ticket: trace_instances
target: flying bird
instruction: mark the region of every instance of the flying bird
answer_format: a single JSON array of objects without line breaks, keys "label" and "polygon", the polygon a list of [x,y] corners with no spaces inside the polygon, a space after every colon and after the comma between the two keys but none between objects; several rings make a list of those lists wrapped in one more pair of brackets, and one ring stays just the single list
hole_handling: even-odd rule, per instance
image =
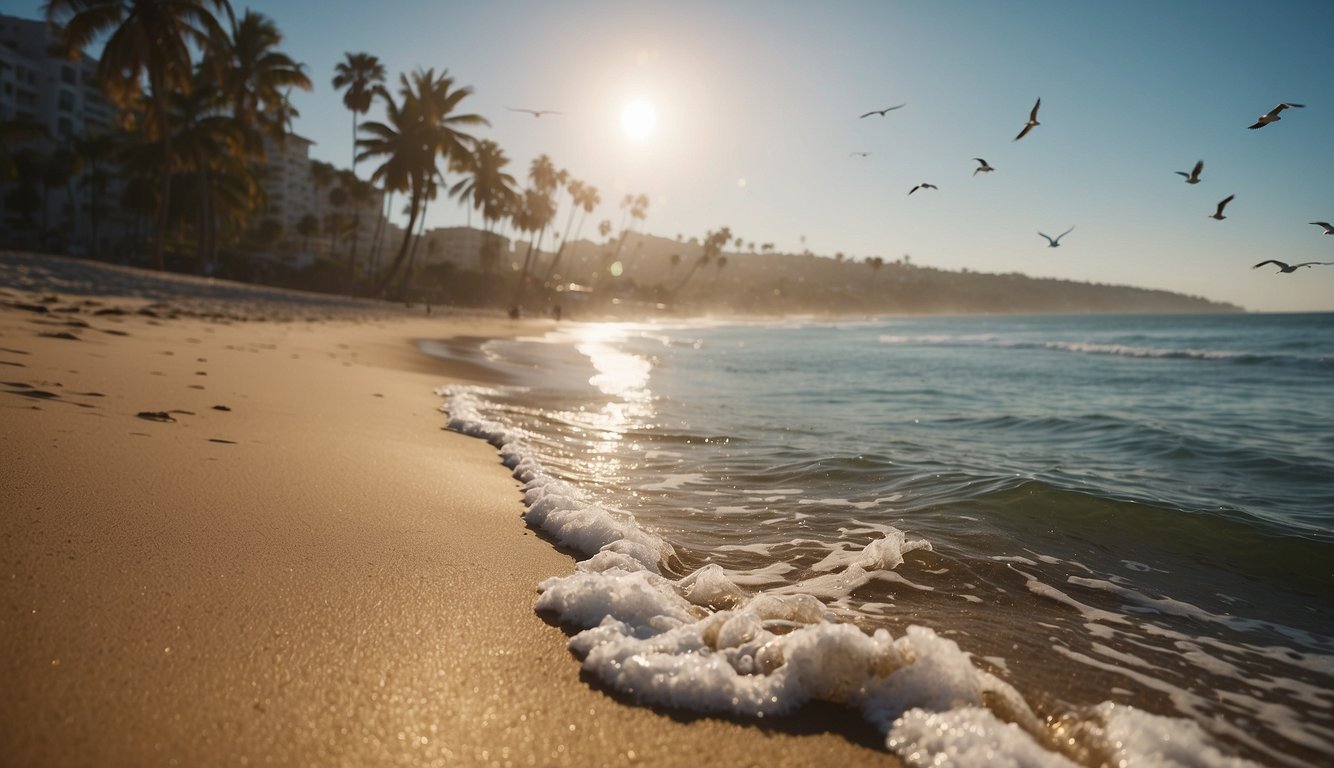
[{"label": "flying bird", "polygon": [[1184,172],[1174,172],[1178,175],[1185,177],[1187,184],[1197,184],[1200,180],[1200,173],[1202,172],[1203,164],[1202,160],[1197,162],[1190,173]]},{"label": "flying bird", "polygon": [[1269,112],[1260,116],[1255,124],[1248,126],[1249,129],[1256,129],[1261,128],[1269,124],[1281,120],[1279,113],[1287,108],[1302,108],[1306,105],[1294,103],[1286,102],[1279,104]]},{"label": "flying bird", "polygon": [[889,107],[879,110],[873,110],[860,115],[860,118],[865,118],[874,115],[885,116],[887,112],[899,109],[906,105],[906,103]]},{"label": "flying bird", "polygon": [[919,189],[938,189],[937,186],[926,182],[922,182],[915,186],[909,191],[908,195],[912,194]]},{"label": "flying bird", "polygon": [[1334,235],[1334,225],[1332,225],[1328,222],[1309,222],[1312,224],[1319,226],[1321,226],[1324,230],[1323,234],[1328,235]]},{"label": "flying bird", "polygon": [[527,113],[533,115],[535,119],[540,117],[545,114],[563,114],[562,112],[554,110],[538,110],[522,108],[515,108],[505,107],[511,111]]},{"label": "flying bird", "polygon": [[869,157],[872,153],[868,151],[855,151],[849,153],[849,157],[860,157],[862,158]]},{"label": "flying bird", "polygon": [[1037,101],[1031,111],[1029,119],[1023,128],[1013,141],[1021,139],[1029,133],[1032,128],[1040,124],[1037,119],[1037,114],[1042,100],[1038,97]]},{"label": "flying bird", "polygon": [[1059,247],[1059,242],[1063,237],[1071,232],[1076,227],[1072,227],[1053,239],[1053,238],[1041,232],[1038,232],[1039,235],[1047,239],[1051,248]]},{"label": "flying bird", "polygon": [[1218,220],[1222,220],[1226,218],[1223,214],[1224,208],[1234,199],[1235,195],[1229,195],[1218,203],[1215,213],[1209,215],[1209,217]]},{"label": "flying bird", "polygon": [[973,175],[975,175],[980,172],[991,172],[995,170],[995,168],[989,165],[986,160],[979,158],[972,158],[980,164],[979,167],[974,170]]},{"label": "flying bird", "polygon": [[1334,265],[1334,262],[1308,262],[1290,265],[1281,261],[1270,259],[1261,262],[1253,266],[1252,269],[1258,268],[1267,264],[1275,264],[1278,268],[1278,273],[1293,273],[1298,269],[1304,267],[1309,267],[1317,265]]}]

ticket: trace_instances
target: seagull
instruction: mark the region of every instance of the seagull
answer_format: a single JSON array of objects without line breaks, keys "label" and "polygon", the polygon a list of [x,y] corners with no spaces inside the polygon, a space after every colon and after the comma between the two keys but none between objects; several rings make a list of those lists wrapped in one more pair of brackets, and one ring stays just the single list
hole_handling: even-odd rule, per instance
[{"label": "seagull", "polygon": [[1233,199],[1236,195],[1230,195],[1218,203],[1215,213],[1209,215],[1209,217],[1218,220],[1222,220],[1226,218],[1223,214],[1224,209]]},{"label": "seagull", "polygon": [[860,157],[862,158],[869,157],[872,153],[868,151],[855,151],[849,153],[849,157]]},{"label": "seagull", "polygon": [[1328,235],[1334,235],[1334,225],[1332,225],[1328,222],[1309,222],[1312,224],[1319,226],[1321,226],[1324,230],[1323,234]]},{"label": "seagull", "polygon": [[885,116],[887,112],[899,109],[906,105],[906,103],[879,110],[873,110],[860,115],[860,118],[864,118],[875,115]]},{"label": "seagull", "polygon": [[1187,184],[1196,184],[1200,181],[1199,177],[1203,167],[1203,163],[1202,160],[1197,162],[1191,172],[1174,172],[1178,175],[1185,177]]},{"label": "seagull", "polygon": [[1306,105],[1294,103],[1287,102],[1279,104],[1269,112],[1260,116],[1255,124],[1248,126],[1249,129],[1257,129],[1269,124],[1280,120],[1279,112],[1287,108],[1302,108]]},{"label": "seagull", "polygon": [[1334,265],[1334,262],[1308,262],[1291,265],[1277,260],[1270,259],[1261,262],[1253,266],[1252,269],[1258,268],[1267,264],[1275,264],[1278,268],[1280,273],[1293,273],[1298,269],[1304,267],[1309,267],[1317,265]]},{"label": "seagull", "polygon": [[1037,114],[1042,100],[1038,97],[1037,101],[1031,111],[1029,119],[1019,134],[1015,137],[1013,141],[1021,139],[1030,132],[1032,128],[1040,124],[1037,119]]},{"label": "seagull", "polygon": [[522,108],[513,108],[505,107],[511,111],[522,112],[530,114],[534,116],[534,118],[539,118],[545,114],[563,114],[562,112],[554,110],[537,110]]},{"label": "seagull", "polygon": [[989,165],[986,160],[979,158],[972,158],[980,164],[979,167],[975,169],[973,175],[975,175],[980,172],[991,172],[995,170],[995,168]]},{"label": "seagull", "polygon": [[1038,234],[1048,240],[1049,246],[1053,248],[1058,247],[1060,239],[1071,232],[1076,227],[1072,227],[1056,237],[1054,239],[1047,235],[1039,231]]},{"label": "seagull", "polygon": [[925,182],[921,182],[910,190],[908,194],[910,195],[919,189],[938,189],[938,186]]}]

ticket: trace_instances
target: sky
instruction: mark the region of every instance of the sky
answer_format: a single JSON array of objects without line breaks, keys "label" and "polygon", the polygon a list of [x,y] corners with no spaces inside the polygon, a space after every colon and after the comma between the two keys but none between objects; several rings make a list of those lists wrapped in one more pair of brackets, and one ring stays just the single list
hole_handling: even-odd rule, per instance
[{"label": "sky", "polygon": [[[295,132],[314,141],[311,156],[347,168],[352,160],[352,116],[329,81],[348,51],[379,56],[395,86],[400,73],[434,67],[475,90],[460,106],[491,122],[473,133],[502,145],[515,178],[526,182],[529,165],[541,153],[599,191],[602,201],[582,236],[593,236],[597,220],[622,223],[621,197],[642,192],[652,200],[642,230],[665,237],[699,237],[726,224],[736,236],[784,251],[894,260],[907,255],[917,265],[1160,288],[1237,304],[1254,311],[1334,311],[1334,265],[1281,274],[1261,260],[1334,262],[1334,239],[1309,221],[1334,221],[1334,44],[1334,1],[1126,0],[1119,2],[920,0],[793,2],[782,0],[484,0],[387,0],[374,4],[344,0],[233,0],[238,15],[246,8],[273,18],[286,37],[281,50],[306,65],[315,89],[294,94]],[[469,213],[454,200],[437,200],[428,213],[428,226],[466,225]],[[657,121],[643,136],[626,130],[622,113],[636,100],[652,105]],[[1305,104],[1258,131],[1246,127],[1283,101]],[[7,13],[39,17],[41,2],[0,0]],[[1013,141],[1040,96],[1039,125],[1021,141]],[[1189,186],[1175,171],[1187,171],[1203,159],[1202,182]],[[1227,195],[1236,195],[1221,221],[1208,217]],[[1054,250],[1038,233],[1057,234],[1074,227]],[[863,120],[862,113],[903,103],[903,108]],[[536,119],[513,108],[561,111]],[[997,170],[972,175],[982,157]],[[370,160],[356,169],[366,179],[375,165]],[[939,187],[907,194],[923,180]]]}]

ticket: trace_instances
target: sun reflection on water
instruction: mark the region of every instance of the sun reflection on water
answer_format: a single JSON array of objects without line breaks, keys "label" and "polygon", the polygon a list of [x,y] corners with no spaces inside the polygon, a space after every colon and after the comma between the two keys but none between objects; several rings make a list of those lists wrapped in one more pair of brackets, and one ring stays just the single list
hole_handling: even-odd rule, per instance
[{"label": "sun reflection on water", "polygon": [[593,475],[602,482],[616,482],[638,466],[633,457],[633,447],[625,442],[628,433],[648,426],[654,417],[653,395],[649,385],[653,366],[651,360],[621,349],[622,344],[635,330],[633,326],[622,324],[599,324],[579,327],[573,330],[578,339],[575,345],[577,351],[588,358],[596,372],[588,382],[610,398],[600,408],[584,410],[574,419],[587,429],[590,453],[589,464]]}]

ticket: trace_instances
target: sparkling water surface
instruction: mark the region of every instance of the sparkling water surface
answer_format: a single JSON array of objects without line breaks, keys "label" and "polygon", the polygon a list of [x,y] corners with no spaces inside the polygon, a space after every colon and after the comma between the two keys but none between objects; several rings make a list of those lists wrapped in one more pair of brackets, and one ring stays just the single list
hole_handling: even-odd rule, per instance
[{"label": "sparkling water surface", "polygon": [[[526,446],[524,455],[581,499],[668,543],[657,569],[682,594],[716,568],[729,587],[703,607],[723,612],[756,595],[813,596],[831,613],[826,619],[901,638],[915,625],[956,643],[976,668],[1013,686],[1049,732],[1086,731],[1094,719],[1105,734],[1128,721],[1107,715],[1110,706],[1196,724],[1222,752],[1267,764],[1304,765],[1334,760],[1334,328],[1334,314],[900,318],[851,323],[567,325],[542,338],[491,342],[484,348],[494,364],[524,376],[522,388],[450,393]],[[902,716],[887,743],[918,745],[946,736],[958,723]],[[1052,756],[1096,765],[1098,748]]]}]

